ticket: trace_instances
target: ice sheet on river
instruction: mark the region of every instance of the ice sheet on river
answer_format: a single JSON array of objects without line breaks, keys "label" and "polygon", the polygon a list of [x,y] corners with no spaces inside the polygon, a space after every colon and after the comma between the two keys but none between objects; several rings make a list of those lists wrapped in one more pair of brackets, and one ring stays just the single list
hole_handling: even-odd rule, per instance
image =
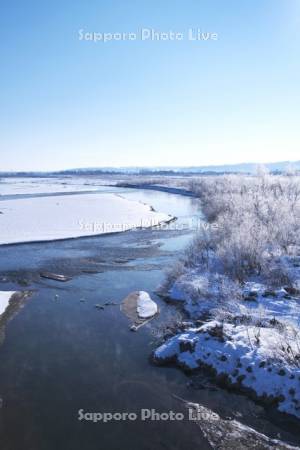
[{"label": "ice sheet on river", "polygon": [[153,211],[151,207],[140,202],[128,200],[117,194],[81,194],[7,200],[0,201],[0,244],[6,244],[37,241],[48,241],[52,240],[88,236],[124,231],[135,228],[156,226],[160,223],[171,219],[170,215]]}]

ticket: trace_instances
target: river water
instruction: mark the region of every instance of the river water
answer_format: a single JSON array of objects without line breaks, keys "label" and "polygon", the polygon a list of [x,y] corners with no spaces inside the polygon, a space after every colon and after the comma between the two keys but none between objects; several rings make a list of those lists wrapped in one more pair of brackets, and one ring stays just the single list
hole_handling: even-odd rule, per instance
[{"label": "river water", "polygon": [[[196,232],[184,224],[196,223],[201,216],[199,203],[196,199],[163,192],[114,188],[104,189],[153,205],[156,210],[174,215],[179,219],[166,229],[147,229],[96,237],[45,243],[26,244],[0,247],[0,290],[31,289],[35,292],[25,306],[7,325],[5,341],[0,348],[0,448],[4,450],[102,450],[190,449],[194,447],[205,450],[211,448],[194,422],[188,420],[188,415],[174,395],[202,404],[225,416],[238,417],[240,421],[274,437],[299,442],[295,423],[281,415],[273,414],[242,396],[218,389],[202,374],[188,376],[175,368],[154,366],[148,358],[157,343],[155,336],[156,320],[134,333],[129,330],[129,320],[120,311],[119,304],[131,291],[146,290],[158,302],[161,313],[159,320],[163,320],[175,307],[164,303],[155,293],[164,276],[164,272],[178,257]],[[112,421],[108,423],[78,420],[80,410],[87,412],[129,412],[137,414],[138,420]],[[159,413],[171,411],[184,413],[184,420],[154,421],[139,419],[142,409],[153,409]],[[72,281],[62,283],[40,278],[40,270],[45,270],[72,275]],[[117,303],[100,310],[95,305],[111,301]]]}]

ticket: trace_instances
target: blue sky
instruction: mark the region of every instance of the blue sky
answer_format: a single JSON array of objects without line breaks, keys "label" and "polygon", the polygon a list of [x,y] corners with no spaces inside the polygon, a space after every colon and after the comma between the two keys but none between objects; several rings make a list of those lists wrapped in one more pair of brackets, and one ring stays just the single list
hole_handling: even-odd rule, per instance
[{"label": "blue sky", "polygon": [[[300,41],[300,2],[296,0],[254,0],[246,2],[238,0],[113,0],[31,1],[1,0],[0,29],[1,70],[0,75],[0,132],[1,170],[48,170],[64,168],[97,166],[192,165],[218,164],[250,161],[259,162],[299,159],[300,130],[299,123],[300,87],[299,83],[300,69],[299,47]],[[129,41],[93,42],[79,39],[79,31],[105,33],[138,32],[143,28],[151,28],[161,32],[184,32],[184,39],[180,41]],[[218,40],[189,41],[186,35],[189,28],[218,34]]]}]

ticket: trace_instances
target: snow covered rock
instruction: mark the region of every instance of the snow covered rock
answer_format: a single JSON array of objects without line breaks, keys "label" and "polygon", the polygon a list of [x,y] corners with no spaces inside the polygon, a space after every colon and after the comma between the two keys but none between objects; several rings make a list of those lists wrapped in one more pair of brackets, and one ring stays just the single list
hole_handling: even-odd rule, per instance
[{"label": "snow covered rock", "polygon": [[140,327],[146,323],[151,319],[158,313],[158,309],[157,304],[153,301],[148,293],[144,291],[134,291],[129,294],[121,303],[121,311],[131,320],[132,324],[130,328],[131,331],[137,331]]},{"label": "snow covered rock", "polygon": [[156,314],[158,310],[157,305],[151,298],[147,292],[143,291],[138,291],[137,306],[137,311],[139,318],[144,319],[150,318]]}]

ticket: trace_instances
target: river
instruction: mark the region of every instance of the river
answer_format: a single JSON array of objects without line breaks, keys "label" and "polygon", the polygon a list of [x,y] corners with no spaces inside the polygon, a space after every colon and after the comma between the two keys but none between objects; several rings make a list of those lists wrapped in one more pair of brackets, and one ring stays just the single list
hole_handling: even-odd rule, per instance
[{"label": "river", "polygon": [[[155,367],[148,358],[157,343],[154,336],[155,320],[135,333],[129,330],[129,321],[122,313],[118,305],[131,291],[146,290],[159,305],[161,321],[175,307],[164,303],[156,294],[157,287],[164,277],[164,272],[178,257],[193,236],[195,230],[183,226],[202,217],[197,199],[164,192],[115,188],[105,188],[110,191],[151,204],[156,210],[175,215],[179,219],[166,229],[144,229],[112,235],[52,242],[4,246],[0,247],[0,290],[31,289],[35,291],[25,306],[8,324],[4,343],[0,349],[0,396],[2,403],[0,410],[0,441],[2,450],[83,450],[141,450],[190,449],[194,447],[203,450],[211,448],[197,426],[188,417],[181,404],[172,395],[199,402],[225,416],[238,417],[241,421],[272,437],[297,441],[293,431],[293,423],[282,415],[273,414],[244,397],[215,387],[203,374],[188,376],[174,367]],[[87,412],[132,412],[139,416],[142,409],[153,409],[160,413],[171,411],[184,413],[186,419],[173,421],[128,420],[112,421],[108,423],[78,420],[80,410]],[[39,275],[42,269],[72,275],[72,280],[66,283],[43,279]],[[94,305],[112,301],[118,303],[99,310]]]}]

